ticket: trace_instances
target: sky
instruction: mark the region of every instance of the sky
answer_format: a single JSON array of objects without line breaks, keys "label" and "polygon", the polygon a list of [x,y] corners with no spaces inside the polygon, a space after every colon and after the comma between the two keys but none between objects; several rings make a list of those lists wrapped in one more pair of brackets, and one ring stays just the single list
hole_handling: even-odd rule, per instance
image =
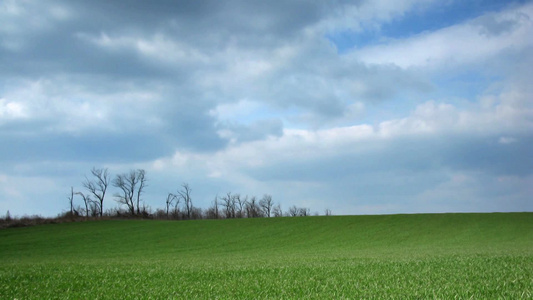
[{"label": "sky", "polygon": [[[191,186],[193,205],[207,209],[215,197],[228,192],[260,197],[268,193],[285,210],[294,205],[322,214],[329,208],[335,215],[360,214],[533,211],[533,83],[533,1],[454,0],[260,1],[239,0],[169,1],[1,0],[0,9],[0,214],[54,216],[69,209],[70,187],[83,192],[82,182],[92,168],[108,168],[112,176],[134,169],[145,169],[148,181],[143,200],[154,209],[164,207],[166,195],[186,183]],[[117,207],[112,195],[117,190],[111,186],[103,208]]]}]

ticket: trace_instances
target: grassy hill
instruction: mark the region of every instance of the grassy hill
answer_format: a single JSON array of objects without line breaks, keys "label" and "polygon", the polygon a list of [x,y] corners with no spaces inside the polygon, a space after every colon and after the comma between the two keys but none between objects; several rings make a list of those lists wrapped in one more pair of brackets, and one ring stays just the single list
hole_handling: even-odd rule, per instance
[{"label": "grassy hill", "polygon": [[[437,296],[446,298],[450,296],[515,297],[532,296],[533,282],[533,213],[498,213],[494,214],[436,214],[245,219],[182,221],[115,220],[57,224],[0,230],[0,293],[11,298],[84,297],[85,293],[106,298],[121,297],[237,298],[330,298],[379,295],[385,297]],[[35,290],[25,290],[22,281],[41,288]]]}]

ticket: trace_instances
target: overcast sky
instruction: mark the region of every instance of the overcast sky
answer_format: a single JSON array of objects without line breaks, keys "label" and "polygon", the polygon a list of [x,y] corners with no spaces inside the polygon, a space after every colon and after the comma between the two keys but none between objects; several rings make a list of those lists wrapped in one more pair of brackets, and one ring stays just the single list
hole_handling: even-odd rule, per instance
[{"label": "overcast sky", "polygon": [[[67,210],[70,186],[82,191],[82,182],[92,167],[108,168],[112,175],[139,168],[145,168],[149,182],[143,199],[153,208],[164,207],[167,192],[175,192],[184,181],[192,187],[193,205],[206,208],[216,196],[229,192],[259,196],[267,193],[286,210],[292,205],[307,207],[322,214],[327,207],[335,214],[366,214],[447,212],[533,211],[533,1],[452,0],[266,1],[235,0],[217,1],[1,0],[0,11],[0,214],[54,216]],[[111,190],[103,208],[115,207]]]}]

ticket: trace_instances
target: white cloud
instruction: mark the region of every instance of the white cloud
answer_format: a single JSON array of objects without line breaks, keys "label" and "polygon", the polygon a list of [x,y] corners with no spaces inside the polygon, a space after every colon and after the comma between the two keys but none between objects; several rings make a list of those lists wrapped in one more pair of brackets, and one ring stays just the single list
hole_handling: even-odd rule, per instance
[{"label": "white cloud", "polygon": [[[485,15],[465,23],[341,55],[325,37],[330,32],[349,30],[379,34],[380,26],[439,5],[436,1],[406,1],[378,0],[336,5],[284,1],[266,4],[226,3],[220,9],[193,3],[176,3],[176,10],[163,11],[148,1],[135,7],[108,1],[66,2],[70,7],[47,3],[10,1],[0,9],[0,45],[4,47],[0,63],[8,66],[0,71],[0,135],[9,148],[0,148],[1,156],[10,169],[0,182],[37,183],[35,172],[50,173],[52,168],[38,163],[71,160],[79,170],[91,163],[114,163],[116,172],[133,167],[147,167],[153,186],[146,198],[163,199],[167,184],[191,180],[203,201],[228,190],[254,194],[273,192],[286,207],[292,203],[320,210],[321,203],[339,212],[415,212],[417,195],[427,212],[447,196],[445,190],[460,189],[456,195],[479,198],[484,182],[524,190],[524,181],[517,180],[530,173],[525,155],[533,130],[533,111],[530,79],[531,57],[531,4]],[[463,91],[449,86],[449,78],[462,73],[487,75],[474,83],[464,81]],[[69,182],[56,190],[48,190],[46,199],[56,199],[73,184]],[[54,183],[80,181],[64,174],[63,179],[51,179]],[[28,201],[36,194],[18,189]],[[32,132],[31,140],[18,133]],[[14,170],[24,162],[30,168]],[[28,181],[10,175],[17,172]]]},{"label": "white cloud", "polygon": [[22,103],[13,101],[9,101],[3,98],[0,98],[0,117],[2,120],[17,119],[21,119],[26,118],[28,117],[25,106]]},{"label": "white cloud", "polygon": [[[533,46],[533,40],[529,37],[533,36],[533,4],[528,4],[521,7],[481,17],[466,23],[452,26],[433,32],[426,32],[404,40],[396,40],[385,44],[363,48],[349,54],[369,64],[392,64],[404,68],[428,68],[459,66],[466,64],[482,62],[503,52],[511,50],[518,50]],[[493,34],[488,34],[489,30],[495,31],[484,24],[489,17],[497,23],[509,22],[513,26],[506,26],[506,30]]]},{"label": "white cloud", "polygon": [[[156,91],[148,91],[136,88],[101,94],[97,91],[93,91],[82,85],[77,84],[73,78],[64,78],[60,76],[51,78],[34,80],[12,81],[10,86],[4,91],[6,98],[0,99],[0,115],[4,119],[20,119],[26,122],[45,122],[35,131],[62,132],[80,132],[86,130],[98,130],[104,128],[108,131],[120,130],[125,122],[138,122],[142,119],[142,123],[157,127],[162,124],[160,119],[151,115],[152,106],[158,103],[159,99]],[[135,113],[139,109],[144,109],[145,115],[139,115]]]},{"label": "white cloud", "polygon": [[365,30],[374,31],[378,31],[382,24],[391,22],[393,20],[401,17],[409,11],[423,9],[438,1],[432,0],[377,0],[373,1],[361,1],[354,4],[350,3],[338,7],[325,19],[319,23],[317,27],[328,32],[332,32],[340,30],[347,30],[359,32]]},{"label": "white cloud", "polygon": [[[174,157],[161,159],[153,164],[160,171],[177,169],[186,170],[183,176],[204,177],[223,182],[226,187],[254,187],[259,191],[272,189],[278,200],[286,205],[307,205],[319,210],[327,207],[346,213],[371,213],[473,211],[480,210],[487,211],[504,209],[505,201],[499,198],[493,200],[483,193],[483,185],[490,181],[494,190],[500,193],[510,193],[511,189],[523,190],[528,181],[520,180],[529,173],[515,163],[522,156],[520,148],[527,147],[528,141],[513,138],[514,134],[528,135],[533,129],[533,114],[522,107],[524,94],[517,92],[482,96],[480,102],[464,106],[428,101],[417,106],[404,118],[386,120],[376,125],[365,124],[316,130],[304,129],[285,129],[280,137],[273,136],[260,140],[232,144],[213,154],[202,154],[191,152],[176,152]],[[512,206],[504,210],[518,210],[531,208],[522,201],[523,196],[518,192],[514,196]],[[242,112],[254,107],[245,101],[234,105]],[[495,176],[514,180],[494,180]]]},{"label": "white cloud", "polygon": [[[186,161],[194,160],[208,169],[210,174],[222,174],[229,170],[233,172],[239,172],[248,168],[259,168],[278,163],[282,164],[297,161],[307,161],[312,162],[318,158],[335,157],[341,157],[346,154],[369,153],[377,149],[383,149],[391,140],[436,138],[440,136],[446,137],[471,135],[490,136],[521,131],[533,131],[533,124],[529,124],[527,129],[522,127],[533,114],[522,114],[517,111],[502,115],[500,111],[513,110],[512,106],[504,109],[501,104],[495,105],[489,109],[481,110],[476,105],[467,110],[462,110],[450,104],[440,103],[429,101],[418,106],[408,117],[400,119],[383,121],[378,126],[372,126],[367,124],[318,130],[305,130],[285,129],[281,137],[270,137],[262,140],[233,145],[215,154],[206,156],[180,153],[175,156],[181,158],[177,161],[183,162],[185,157],[190,157]],[[509,143],[516,140],[506,137],[501,137],[499,143]],[[174,159],[168,162],[170,168],[174,163]]]},{"label": "white cloud", "polygon": [[533,95],[525,88],[513,86],[510,90],[506,88],[498,94],[489,94],[481,96],[478,102],[471,103],[462,109],[446,103],[431,101],[418,105],[411,115],[404,118],[384,121],[379,125],[381,134],[387,136],[410,134],[444,134],[449,133],[472,134],[492,134],[515,133],[523,134],[533,131],[533,103],[530,99]]}]

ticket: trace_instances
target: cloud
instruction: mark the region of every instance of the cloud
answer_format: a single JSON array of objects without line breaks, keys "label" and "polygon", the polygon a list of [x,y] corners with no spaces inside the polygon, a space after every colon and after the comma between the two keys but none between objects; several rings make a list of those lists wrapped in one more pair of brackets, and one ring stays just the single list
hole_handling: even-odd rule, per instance
[{"label": "cloud", "polygon": [[94,91],[80,83],[73,80],[59,77],[34,81],[14,81],[2,101],[2,114],[10,118],[2,118],[3,123],[0,129],[0,135],[8,146],[2,149],[2,160],[13,161],[20,159],[28,160],[51,159],[76,159],[109,161],[115,159],[129,161],[133,159],[150,160],[162,155],[167,155],[177,148],[194,149],[210,149],[221,147],[224,143],[217,134],[211,118],[203,112],[207,109],[189,100],[182,100],[177,103],[169,102],[168,98],[173,96],[175,91],[157,91],[152,87],[127,85],[115,91]]},{"label": "cloud", "polygon": [[399,1],[381,0],[376,1],[341,1],[329,15],[325,16],[319,24],[319,29],[332,33],[340,31],[347,31],[359,33],[365,31],[379,31],[382,25],[389,23],[396,19],[401,18],[408,12],[422,10],[432,6],[437,1],[429,0],[403,0]]},{"label": "cloud", "polygon": [[57,25],[72,19],[73,15],[72,11],[54,1],[43,5],[39,3],[10,0],[5,0],[0,7],[0,18],[4,21],[0,33],[4,37],[0,42],[0,46],[9,51],[17,51],[28,46],[28,40],[24,37],[37,33],[45,33],[55,29]]},{"label": "cloud", "polygon": [[12,101],[8,102],[6,99],[2,98],[0,100],[0,116],[3,120],[14,119],[22,119],[26,117],[27,117],[26,108],[19,102]]},{"label": "cloud", "polygon": [[[466,12],[477,17],[402,35],[386,36],[386,26],[409,20],[414,15],[431,16],[430,12],[445,4],[433,1],[284,1],[266,4],[246,1],[128,1],[49,1],[44,5],[37,2],[8,0],[0,4],[0,66],[0,158],[4,182],[34,183],[50,175],[53,187],[44,194],[46,199],[56,198],[94,165],[109,166],[115,173],[134,168],[147,168],[152,190],[147,193],[154,207],[177,182],[189,181],[197,193],[198,204],[208,204],[215,195],[229,190],[252,194],[271,193],[281,202],[354,213],[465,210],[481,207],[502,208],[503,196],[489,197],[481,191],[486,183],[501,195],[509,194],[518,208],[523,204],[525,186],[530,182],[532,164],[527,155],[532,142],[533,116],[529,75],[532,61],[531,49],[532,5],[500,5],[494,12]],[[345,51],[331,38],[337,34],[374,36],[374,42],[358,44],[352,51]],[[456,202],[444,203],[449,189],[457,189]],[[30,201],[36,192],[26,193],[19,187],[21,201]],[[14,199],[4,183],[3,199]],[[492,206],[479,206],[485,196]],[[472,197],[463,205],[459,200]]]},{"label": "cloud", "polygon": [[[485,172],[500,176],[530,176],[533,165],[533,160],[526,159],[528,148],[533,144],[533,138],[530,133],[533,126],[529,121],[532,116],[530,112],[524,114],[515,110],[513,114],[501,114],[501,111],[513,111],[510,107],[501,107],[510,104],[495,104],[490,109],[482,110],[476,107],[466,110],[461,110],[449,104],[437,104],[431,101],[420,105],[406,118],[381,122],[378,126],[361,125],[320,130],[284,130],[283,135],[235,145],[219,152],[209,159],[202,157],[190,158],[205,167],[206,172],[228,178],[236,173],[261,181],[313,182],[328,184],[356,177],[360,178],[372,174],[408,176],[403,173],[414,175],[441,169],[456,172]],[[512,143],[502,143],[502,135],[520,132],[521,136]],[[187,154],[181,153],[182,161],[189,161]],[[209,161],[205,165],[199,161]]]},{"label": "cloud", "polygon": [[531,40],[532,28],[533,5],[527,3],[526,5],[501,12],[485,15],[468,22],[444,28],[434,32],[425,32],[405,40],[391,41],[383,44],[356,50],[350,54],[369,64],[393,64],[402,68],[416,68],[427,67],[438,68],[482,62],[503,52],[521,49],[532,46]]},{"label": "cloud", "polygon": [[207,64],[210,60],[209,56],[203,53],[187,44],[158,33],[148,37],[132,35],[133,36],[123,35],[116,37],[110,37],[106,32],[102,32],[95,37],[85,33],[77,33],[76,35],[81,41],[86,42],[112,55],[127,52],[133,53],[138,59],[161,69],[167,69],[171,64],[173,67],[188,66],[198,64]]},{"label": "cloud", "polygon": [[[164,1],[148,5],[140,3],[126,7],[122,5],[96,1],[88,2],[58,2],[51,5],[58,11],[70,12],[68,18],[49,18],[50,29],[39,33],[33,26],[17,34],[17,38],[23,40],[26,46],[16,51],[4,51],[2,61],[7,67],[0,74],[12,80],[14,75],[32,78],[33,82],[42,82],[44,77],[50,86],[77,86],[90,100],[85,102],[86,108],[100,110],[96,115],[106,116],[101,120],[112,128],[120,126],[115,114],[116,108],[108,104],[96,106],[92,102],[112,95],[128,89],[146,94],[159,99],[159,105],[172,107],[176,102],[183,101],[182,107],[189,105],[194,98],[196,110],[190,114],[203,118],[205,122],[213,122],[204,115],[223,103],[235,103],[248,99],[274,108],[282,117],[284,124],[323,126],[343,119],[359,102],[389,99],[405,91],[423,92],[428,90],[428,82],[416,76],[394,68],[368,68],[353,60],[339,58],[336,52],[324,38],[319,23],[326,16],[337,13],[335,8],[319,3],[302,5],[296,2],[283,2],[260,9],[242,2],[220,4],[207,2],[195,5],[171,4]],[[66,94],[55,102],[62,107],[70,106],[69,113],[77,113],[77,106],[69,104],[73,99]],[[206,123],[197,123],[202,129],[203,135],[214,139],[214,143],[220,145],[216,135],[204,131],[215,130]],[[28,4],[24,12],[29,13],[37,8]],[[22,16],[16,16],[12,23],[22,22]],[[184,124],[178,121],[172,128],[180,128]],[[117,10],[122,12],[119,17],[112,15]],[[167,123],[171,116],[164,116]],[[302,16],[302,10],[309,12]]]},{"label": "cloud", "polygon": [[[284,129],[282,135],[236,143],[208,158],[180,152],[179,157],[190,166],[196,166],[209,176],[234,184],[278,191],[275,195],[283,203],[334,208],[347,213],[450,211],[495,211],[528,210],[533,209],[524,199],[524,191],[531,182],[532,159],[528,159],[528,149],[532,147],[533,111],[531,105],[531,86],[523,79],[526,73],[518,66],[506,80],[491,84],[485,91],[467,102],[432,100],[417,104],[406,116],[387,118],[375,123],[316,129]],[[221,106],[217,113],[218,117],[226,115],[227,120],[245,118],[262,105],[242,100],[236,104]],[[500,195],[509,195],[511,200],[507,201],[504,196],[490,196],[491,190]],[[488,184],[492,187],[488,190],[483,187]],[[520,61],[527,62],[527,55]]]}]

